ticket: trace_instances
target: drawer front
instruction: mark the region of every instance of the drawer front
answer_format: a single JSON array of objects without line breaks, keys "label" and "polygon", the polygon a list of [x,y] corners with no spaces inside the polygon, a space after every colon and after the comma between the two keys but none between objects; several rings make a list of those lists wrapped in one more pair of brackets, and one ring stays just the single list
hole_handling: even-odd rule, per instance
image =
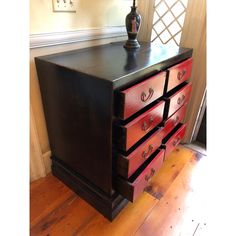
[{"label": "drawer front", "polygon": [[122,99],[120,112],[119,117],[119,118],[124,119],[126,119],[140,110],[163,95],[164,90],[164,86],[166,78],[166,72],[162,72],[158,74],[153,76],[146,80],[138,84],[120,92],[121,98]]},{"label": "drawer front", "polygon": [[168,69],[169,73],[168,79],[167,92],[169,91],[183,82],[189,79],[191,75],[192,65],[192,58],[189,58],[189,59],[179,64]]},{"label": "drawer front", "polygon": [[123,130],[119,132],[122,137],[117,137],[119,140],[118,144],[119,148],[125,151],[126,151],[130,148],[136,143],[150,131],[154,128],[160,123],[161,123],[163,119],[164,107],[165,103],[166,102],[162,101],[135,119],[124,126],[121,126],[118,128]]},{"label": "drawer front", "polygon": [[174,150],[183,138],[185,134],[187,124],[183,124],[169,139],[165,144],[166,148],[165,155],[165,159],[167,158],[170,153]]},{"label": "drawer front", "polygon": [[164,155],[164,151],[165,150],[161,149],[154,158],[142,171],[134,180],[127,181],[120,177],[117,178],[116,185],[117,191],[126,198],[130,201],[133,202],[144,190],[152,176],[157,173],[157,172],[161,167],[163,163]]},{"label": "drawer front", "polygon": [[162,142],[163,136],[163,128],[159,129],[153,134],[143,143],[137,148],[127,156],[122,156],[124,155],[119,154],[117,158],[117,173],[126,178],[128,178],[146,161],[160,146]]},{"label": "drawer front", "polygon": [[164,123],[163,132],[163,137],[166,137],[168,133],[170,133],[178,123],[182,122],[184,118],[186,113],[188,103],[187,105],[187,103],[185,104],[178,110]]},{"label": "drawer front", "polygon": [[169,98],[169,106],[168,113],[167,117],[169,117],[173,114],[182,106],[189,101],[190,96],[192,88],[192,83],[188,83],[182,88],[174,94]]}]

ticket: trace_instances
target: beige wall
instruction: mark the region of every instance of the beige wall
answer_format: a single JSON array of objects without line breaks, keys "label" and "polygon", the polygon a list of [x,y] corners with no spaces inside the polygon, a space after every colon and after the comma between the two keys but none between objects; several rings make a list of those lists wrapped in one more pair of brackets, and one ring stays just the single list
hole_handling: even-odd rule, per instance
[{"label": "beige wall", "polygon": [[130,6],[132,5],[132,0],[77,0],[77,8],[76,13],[70,12],[53,12],[53,7],[52,0],[30,0],[30,34],[42,33],[57,32],[74,30],[87,28],[91,28],[111,26],[119,26],[125,24],[125,17],[130,10]]}]

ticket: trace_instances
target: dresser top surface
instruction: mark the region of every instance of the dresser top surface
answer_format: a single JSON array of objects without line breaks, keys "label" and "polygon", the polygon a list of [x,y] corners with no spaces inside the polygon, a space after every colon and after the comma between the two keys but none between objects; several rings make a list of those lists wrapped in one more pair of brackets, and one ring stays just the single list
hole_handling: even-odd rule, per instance
[{"label": "dresser top surface", "polygon": [[157,64],[162,64],[167,62],[172,59],[181,57],[181,55],[192,53],[192,49],[180,47],[169,47],[161,46],[151,43],[141,43],[140,49],[130,51],[126,50],[123,46],[125,42],[117,42],[104,45],[98,46],[75,50],[38,57],[38,59],[52,63],[76,71],[99,78],[107,80],[113,82],[121,78],[136,72],[153,66]]}]

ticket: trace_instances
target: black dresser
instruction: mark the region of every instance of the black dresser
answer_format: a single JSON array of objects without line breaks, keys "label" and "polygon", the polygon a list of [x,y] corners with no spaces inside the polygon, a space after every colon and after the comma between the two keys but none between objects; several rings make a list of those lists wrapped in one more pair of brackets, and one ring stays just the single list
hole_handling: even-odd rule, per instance
[{"label": "black dresser", "polygon": [[178,47],[174,48],[161,47],[150,43],[142,43],[140,49],[133,51],[127,51],[123,46],[124,42],[121,42],[38,57],[35,60],[40,87],[52,155],[52,173],[88,202],[106,217],[111,220],[116,216],[129,201],[134,201],[144,190],[152,176],[156,175],[170,152],[174,150],[184,136],[187,124],[182,124],[186,111],[191,91],[191,83],[186,82],[191,76],[192,60],[192,49]]}]

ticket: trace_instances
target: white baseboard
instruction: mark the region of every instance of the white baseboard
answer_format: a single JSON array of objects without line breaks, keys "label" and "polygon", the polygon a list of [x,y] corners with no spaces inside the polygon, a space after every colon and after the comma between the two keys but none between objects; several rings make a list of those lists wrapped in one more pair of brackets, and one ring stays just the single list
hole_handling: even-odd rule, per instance
[{"label": "white baseboard", "polygon": [[126,36],[127,35],[126,31],[125,26],[116,26],[112,27],[95,28],[79,30],[72,31],[56,32],[52,33],[32,34],[30,36],[30,47],[31,49],[35,48],[51,46],[63,44],[73,43],[86,41],[93,40],[109,38]]}]

